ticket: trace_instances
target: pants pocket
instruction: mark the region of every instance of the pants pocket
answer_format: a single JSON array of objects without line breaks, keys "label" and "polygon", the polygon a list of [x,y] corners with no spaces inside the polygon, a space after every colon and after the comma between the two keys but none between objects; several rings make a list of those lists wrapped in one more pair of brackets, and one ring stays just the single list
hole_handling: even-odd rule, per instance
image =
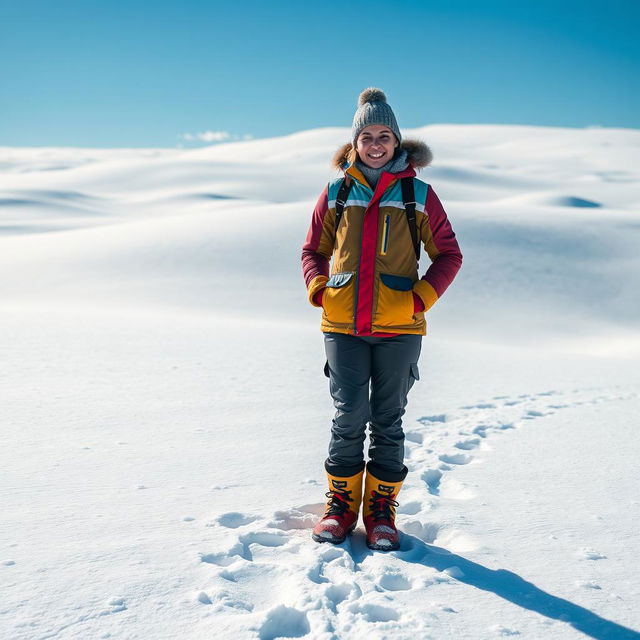
[{"label": "pants pocket", "polygon": [[376,325],[388,327],[409,325],[413,323],[413,297],[412,292],[413,280],[408,277],[382,273],[380,276],[376,311],[374,321]]},{"label": "pants pocket", "polygon": [[418,381],[420,378],[419,371],[417,363],[410,363],[409,368],[409,375],[407,381],[407,394],[411,390],[417,380]]},{"label": "pants pocket", "polygon": [[324,315],[329,322],[338,323],[351,323],[353,319],[354,297],[354,272],[334,273],[327,283],[323,296],[323,303]]}]

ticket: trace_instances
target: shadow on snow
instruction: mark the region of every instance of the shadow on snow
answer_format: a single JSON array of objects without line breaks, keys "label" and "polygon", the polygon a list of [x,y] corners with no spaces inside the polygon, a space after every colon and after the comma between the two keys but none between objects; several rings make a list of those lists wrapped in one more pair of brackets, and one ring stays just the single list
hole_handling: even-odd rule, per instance
[{"label": "shadow on snow", "polygon": [[[494,594],[521,607],[538,613],[544,616],[564,622],[590,637],[600,640],[640,640],[640,633],[602,617],[585,608],[546,592],[514,573],[504,569],[490,569],[443,548],[427,544],[416,537],[406,534],[401,534],[401,549],[393,553],[401,560],[430,567],[439,571],[451,570],[451,577],[457,581]],[[358,567],[366,557],[374,553],[365,546],[364,539],[356,534],[344,546]]]}]

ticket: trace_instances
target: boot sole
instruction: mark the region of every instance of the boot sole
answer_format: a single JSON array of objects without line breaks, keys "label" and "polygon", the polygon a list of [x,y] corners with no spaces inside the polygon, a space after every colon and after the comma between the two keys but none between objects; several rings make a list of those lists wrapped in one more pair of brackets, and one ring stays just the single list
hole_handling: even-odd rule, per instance
[{"label": "boot sole", "polygon": [[372,550],[385,551],[389,551],[398,550],[400,547],[400,545],[388,546],[380,546],[375,544],[371,544],[367,543],[367,547]]},{"label": "boot sole", "polygon": [[312,534],[312,539],[317,542],[320,543],[328,542],[332,544],[339,544],[345,541],[347,537],[351,534],[356,527],[355,523],[347,532],[345,536],[341,538],[332,538],[334,539],[323,537],[317,536],[316,534]]}]

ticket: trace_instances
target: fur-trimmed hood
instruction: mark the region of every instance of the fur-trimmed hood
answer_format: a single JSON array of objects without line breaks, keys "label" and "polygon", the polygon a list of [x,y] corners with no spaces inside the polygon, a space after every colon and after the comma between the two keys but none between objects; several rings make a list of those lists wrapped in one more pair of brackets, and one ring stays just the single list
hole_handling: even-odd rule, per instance
[{"label": "fur-trimmed hood", "polygon": [[[434,157],[430,149],[423,141],[412,139],[405,139],[400,143],[400,148],[406,150],[408,155],[407,159],[410,166],[415,169],[420,169],[429,165]],[[343,170],[349,162],[349,156],[353,148],[352,142],[348,142],[340,147],[334,155],[332,162],[333,169]]]}]

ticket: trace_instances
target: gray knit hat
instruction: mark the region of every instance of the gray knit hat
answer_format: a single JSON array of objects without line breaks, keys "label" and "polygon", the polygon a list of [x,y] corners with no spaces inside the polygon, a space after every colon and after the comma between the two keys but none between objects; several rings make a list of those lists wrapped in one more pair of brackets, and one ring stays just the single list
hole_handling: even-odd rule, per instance
[{"label": "gray knit hat", "polygon": [[358,102],[358,107],[355,113],[352,126],[352,138],[353,146],[355,147],[357,138],[362,129],[370,125],[383,125],[389,127],[400,143],[402,139],[396,119],[391,107],[387,104],[384,92],[380,88],[371,87],[366,89],[360,94]]}]

